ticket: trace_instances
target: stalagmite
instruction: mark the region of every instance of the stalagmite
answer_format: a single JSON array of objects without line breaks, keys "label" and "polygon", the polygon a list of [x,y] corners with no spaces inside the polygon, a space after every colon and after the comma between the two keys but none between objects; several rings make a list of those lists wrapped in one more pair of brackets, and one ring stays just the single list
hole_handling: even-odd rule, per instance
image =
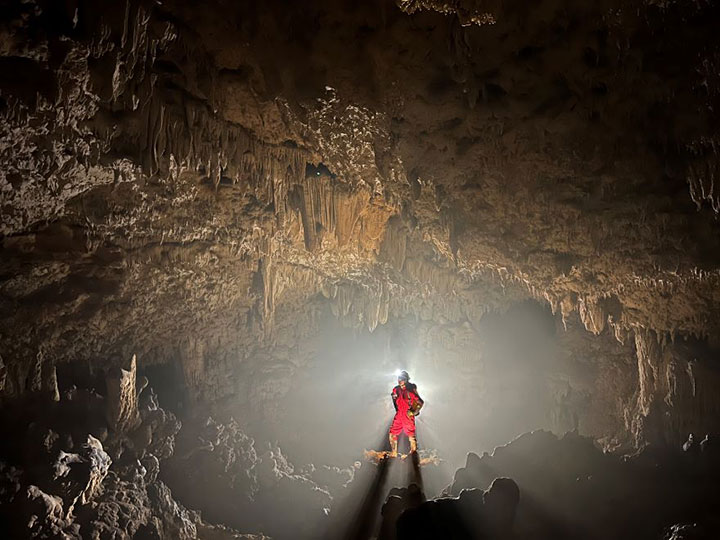
[{"label": "stalagmite", "polygon": [[43,367],[43,389],[49,396],[52,401],[60,401],[60,396],[58,386],[56,367],[55,365]]},{"label": "stalagmite", "polygon": [[139,419],[136,386],[136,377],[137,363],[136,356],[133,355],[126,369],[121,367],[112,368],[106,376],[106,383],[108,395],[105,414],[109,427],[114,431],[122,433],[135,427]]}]

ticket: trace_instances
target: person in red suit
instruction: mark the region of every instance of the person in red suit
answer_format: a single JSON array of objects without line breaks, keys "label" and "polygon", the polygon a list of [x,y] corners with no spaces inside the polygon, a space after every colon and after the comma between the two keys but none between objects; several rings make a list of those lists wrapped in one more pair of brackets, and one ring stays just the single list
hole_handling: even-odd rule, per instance
[{"label": "person in red suit", "polygon": [[408,436],[410,444],[410,452],[413,453],[417,451],[417,445],[415,419],[424,404],[418,393],[416,385],[409,382],[409,374],[405,371],[401,371],[398,377],[398,385],[393,389],[391,394],[396,413],[389,432],[389,437],[391,449],[390,457],[397,457],[398,453],[398,436],[403,432]]}]

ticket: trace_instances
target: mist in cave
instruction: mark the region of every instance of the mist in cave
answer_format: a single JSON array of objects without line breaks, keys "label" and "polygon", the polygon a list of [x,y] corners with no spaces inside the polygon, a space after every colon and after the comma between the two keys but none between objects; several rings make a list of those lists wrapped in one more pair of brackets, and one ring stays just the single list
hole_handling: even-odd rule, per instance
[{"label": "mist in cave", "polygon": [[[337,466],[353,462],[359,452],[385,432],[394,414],[390,393],[397,382],[396,371],[407,370],[427,405],[418,421],[424,446],[438,449],[446,461],[457,468],[470,450],[488,451],[526,431],[551,425],[552,420],[544,415],[554,398],[542,374],[557,358],[554,320],[549,310],[530,302],[520,305],[502,316],[487,317],[477,329],[462,325],[449,331],[468,339],[465,349],[450,351],[443,349],[439,337],[423,335],[422,322],[411,319],[390,322],[372,332],[345,328],[332,316],[323,322],[322,330],[313,340],[315,355],[307,369],[295,380],[279,405],[284,412],[278,420],[275,434],[268,434],[268,438],[284,441],[290,455],[302,462],[319,461]],[[432,339],[433,349],[425,348],[423,341]]]},{"label": "mist in cave", "polygon": [[0,537],[78,539],[576,540],[691,540],[720,538],[720,224],[720,131],[720,6],[702,1],[602,0],[597,2],[458,0],[246,2],[0,0]]}]

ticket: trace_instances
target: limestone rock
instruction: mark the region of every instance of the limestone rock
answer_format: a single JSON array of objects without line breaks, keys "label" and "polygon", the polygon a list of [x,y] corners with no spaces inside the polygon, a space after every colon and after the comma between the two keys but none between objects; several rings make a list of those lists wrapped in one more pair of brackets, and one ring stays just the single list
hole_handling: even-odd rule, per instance
[{"label": "limestone rock", "polygon": [[[304,500],[302,511],[321,515],[353,474],[322,467],[294,470],[284,440],[265,447],[245,427],[262,425],[278,431],[292,406],[294,385],[310,376],[325,334],[349,328],[359,339],[388,339],[380,356],[385,364],[420,360],[427,374],[444,367],[466,383],[435,402],[457,421],[481,426],[467,443],[485,449],[536,427],[593,436],[607,450],[673,449],[688,435],[720,432],[717,357],[720,346],[720,174],[718,10],[712,1],[630,0],[503,2],[496,0],[408,0],[337,3],[182,1],[66,2],[27,0],[3,5],[0,21],[0,410],[5,425],[0,458],[14,468],[2,492],[35,508],[34,534],[100,536],[234,534],[201,522],[174,505],[159,481],[169,484],[190,507],[230,516],[234,499],[247,509],[284,507],[290,495]],[[601,458],[571,436],[563,442],[589,461],[572,467],[602,471]],[[457,477],[457,486],[471,487],[490,459],[482,456]],[[515,450],[535,441],[548,461],[553,436],[538,434],[513,442]],[[256,512],[257,526],[278,526],[270,512]],[[220,505],[213,510],[211,480],[220,476]],[[538,325],[510,324],[529,309]],[[546,479],[570,493],[565,477]],[[478,505],[480,494],[467,492],[467,505]],[[293,525],[303,520],[300,509],[287,517]],[[84,512],[77,522],[64,523],[72,512]]]},{"label": "limestone rock", "polygon": [[106,417],[111,429],[121,433],[133,428],[139,420],[136,386],[136,358],[133,354],[127,369],[121,368],[114,368],[106,377],[107,394]]}]

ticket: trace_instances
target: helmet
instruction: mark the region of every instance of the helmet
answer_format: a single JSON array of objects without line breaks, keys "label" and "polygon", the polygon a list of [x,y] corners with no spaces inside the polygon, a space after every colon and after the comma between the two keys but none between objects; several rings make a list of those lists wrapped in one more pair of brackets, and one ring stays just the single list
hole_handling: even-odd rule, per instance
[{"label": "helmet", "polygon": [[405,380],[406,382],[409,381],[409,375],[406,371],[402,370],[404,371],[400,371],[397,378],[399,379],[397,380]]}]

